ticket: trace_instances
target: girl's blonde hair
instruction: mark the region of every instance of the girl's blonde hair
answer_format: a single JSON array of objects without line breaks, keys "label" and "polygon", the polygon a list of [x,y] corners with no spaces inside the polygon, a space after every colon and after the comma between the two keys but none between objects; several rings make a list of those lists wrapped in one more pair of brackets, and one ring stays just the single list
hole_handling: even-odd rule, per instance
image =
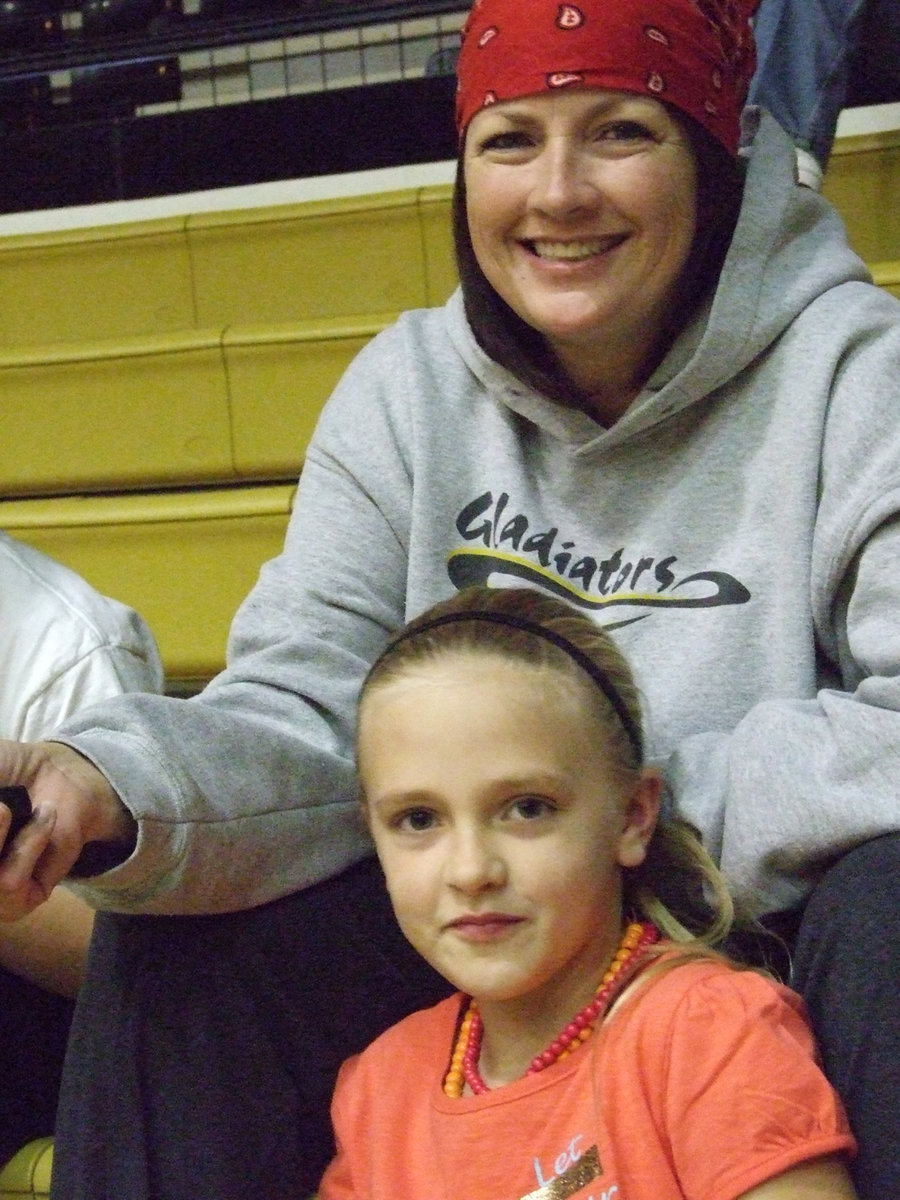
[{"label": "girl's blonde hair", "polygon": [[[624,785],[635,785],[644,765],[642,712],[639,694],[629,665],[610,637],[590,617],[563,601],[530,588],[496,589],[474,586],[433,607],[394,636],[369,671],[362,688],[361,703],[371,689],[402,677],[413,665],[432,662],[450,653],[481,652],[563,674],[579,688],[606,736]],[[725,939],[734,920],[733,904],[721,874],[703,846],[698,831],[681,817],[662,815],[640,866],[623,870],[623,901],[626,915],[652,921],[666,938],[703,952]]]}]

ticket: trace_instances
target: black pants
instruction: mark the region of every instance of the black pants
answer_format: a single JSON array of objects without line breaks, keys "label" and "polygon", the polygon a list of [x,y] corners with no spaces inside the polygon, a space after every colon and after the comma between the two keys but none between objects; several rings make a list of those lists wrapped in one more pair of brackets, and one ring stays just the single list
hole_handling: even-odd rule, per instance
[{"label": "black pants", "polygon": [[[395,926],[377,866],[370,861],[330,882],[258,910],[215,918],[101,918],[97,924],[88,980],[76,1013],[60,1105],[53,1187],[54,1200],[288,1200],[311,1194],[332,1151],[327,1105],[339,1062],[405,1013],[437,999],[449,990],[404,944]],[[797,983],[807,995],[829,1072],[844,1096],[862,1147],[855,1171],[862,1200],[896,1200],[900,1195],[900,1026],[897,1015],[900,926],[896,903],[900,836],[875,841],[847,856],[824,880],[807,909],[797,944]]]},{"label": "black pants", "polygon": [[846,855],[828,874],[807,905],[797,941],[792,985],[804,995],[820,1045],[825,1070],[844,1101],[861,1148],[851,1170],[861,1200],[895,1200],[900,1197],[900,834],[874,840]]},{"label": "black pants", "polygon": [[0,1167],[28,1142],[53,1133],[64,1055],[74,1004],[72,1000],[48,992],[0,967]]},{"label": "black pants", "polygon": [[227,916],[188,918],[97,916],[88,972],[73,1023],[60,1102],[53,1172],[53,1196],[121,1200],[289,1200],[312,1194],[333,1151],[328,1103],[340,1062],[405,1015],[448,994],[451,988],[410,949],[398,929],[374,858],[325,883],[266,906]]}]

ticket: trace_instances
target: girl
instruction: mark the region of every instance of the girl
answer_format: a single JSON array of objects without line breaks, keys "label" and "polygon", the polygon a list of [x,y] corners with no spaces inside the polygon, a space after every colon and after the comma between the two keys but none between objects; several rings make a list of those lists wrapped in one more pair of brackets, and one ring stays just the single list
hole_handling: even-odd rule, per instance
[{"label": "girl", "polygon": [[462,993],[396,1025],[342,1070],[332,1107],[339,1152],[323,1179],[320,1200],[377,1200],[619,1198],[626,1200],[718,1200],[855,1196],[841,1160],[854,1144],[837,1099],[815,1063],[812,1041],[797,997],[756,973],[738,971],[709,947],[725,937],[733,912],[719,875],[690,826],[669,817],[660,820],[661,775],[645,766],[639,702],[628,667],[608,637],[586,616],[536,591],[474,588],[434,607],[394,638],[365,678],[359,712],[358,759],[366,813],[400,927],[413,946]]}]

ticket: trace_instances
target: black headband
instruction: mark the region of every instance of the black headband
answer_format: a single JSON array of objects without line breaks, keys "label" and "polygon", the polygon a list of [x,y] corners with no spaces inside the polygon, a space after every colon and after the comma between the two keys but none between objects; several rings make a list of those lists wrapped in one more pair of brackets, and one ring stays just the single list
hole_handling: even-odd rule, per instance
[{"label": "black headband", "polygon": [[639,763],[643,763],[643,738],[639,727],[630,714],[621,696],[604,671],[583,651],[567,638],[537,622],[517,614],[475,610],[445,613],[401,633],[395,638],[374,662],[369,674],[401,643],[442,626],[464,622],[485,622],[513,628],[528,633],[554,645],[565,653],[591,677],[614,711],[631,744]]}]

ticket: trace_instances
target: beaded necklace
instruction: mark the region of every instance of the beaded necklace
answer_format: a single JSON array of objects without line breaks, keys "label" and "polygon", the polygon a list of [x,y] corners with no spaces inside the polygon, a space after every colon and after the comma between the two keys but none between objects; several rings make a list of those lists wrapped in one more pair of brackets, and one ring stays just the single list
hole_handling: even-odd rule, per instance
[{"label": "beaded necklace", "polygon": [[[595,1025],[605,1014],[617,996],[632,977],[650,948],[659,938],[658,930],[650,922],[629,924],[592,1001],[573,1017],[548,1048],[534,1058],[524,1074],[529,1075],[537,1073],[570,1054],[589,1038]],[[490,1090],[483,1080],[478,1069],[483,1033],[483,1024],[474,999],[470,999],[460,1027],[443,1087],[445,1094],[454,1099],[462,1096],[466,1084],[475,1095],[484,1094]]]}]

